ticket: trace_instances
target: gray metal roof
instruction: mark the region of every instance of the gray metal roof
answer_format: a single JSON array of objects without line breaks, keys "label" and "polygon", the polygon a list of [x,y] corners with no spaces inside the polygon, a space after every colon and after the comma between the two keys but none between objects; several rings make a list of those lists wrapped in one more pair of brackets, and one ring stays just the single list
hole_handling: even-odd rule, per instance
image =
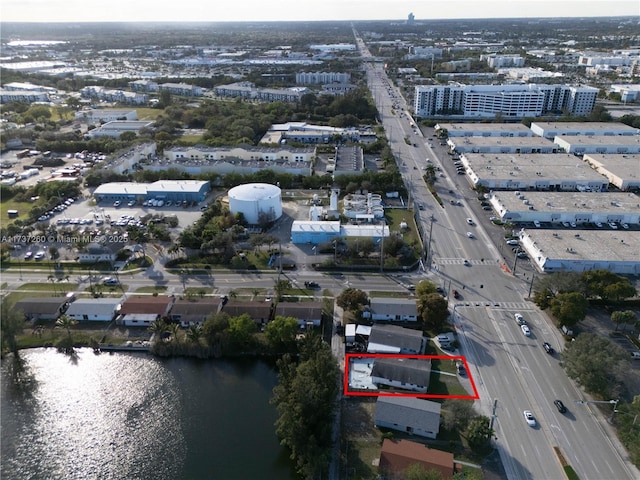
[{"label": "gray metal roof", "polygon": [[399,358],[376,358],[372,369],[371,376],[397,381],[404,383],[426,387],[429,385],[431,370],[431,360]]},{"label": "gray metal roof", "polygon": [[438,432],[439,430],[441,405],[438,403],[413,397],[400,396],[396,397],[378,397],[373,421],[377,424],[381,421],[410,427],[430,432]]},{"label": "gray metal roof", "polygon": [[421,351],[422,347],[423,336],[421,331],[409,329],[392,325],[374,325],[371,330],[371,334],[369,338],[369,343],[393,346],[412,351]]},{"label": "gray metal roof", "polygon": [[417,305],[415,299],[389,298],[375,297],[371,299],[370,304],[371,310],[373,314],[394,315],[410,315],[417,316]]}]

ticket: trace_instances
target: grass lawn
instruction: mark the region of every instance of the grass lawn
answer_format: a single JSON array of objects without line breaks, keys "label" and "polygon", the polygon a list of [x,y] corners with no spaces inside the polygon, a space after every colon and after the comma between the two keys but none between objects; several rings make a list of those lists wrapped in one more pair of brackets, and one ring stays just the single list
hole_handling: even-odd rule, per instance
[{"label": "grass lawn", "polygon": [[166,291],[167,290],[167,286],[161,285],[155,285],[151,286],[146,286],[137,288],[134,293],[162,293]]},{"label": "grass lawn", "polygon": [[[0,222],[5,226],[10,223],[18,219],[23,220],[27,220],[29,215],[28,215],[32,208],[36,204],[29,202],[18,202],[13,199],[3,200],[0,204]],[[18,210],[19,214],[18,217],[9,218],[8,214],[8,210]]]},{"label": "grass lawn", "polygon": [[137,107],[134,109],[137,111],[138,119],[141,120],[156,120],[158,116],[164,114],[164,109],[145,108]]},{"label": "grass lawn", "polygon": [[[455,373],[456,369],[453,361],[436,359],[432,359],[432,371],[430,376],[430,380],[428,392],[431,394],[469,396],[468,392],[461,386]],[[452,375],[447,375],[448,372]]]},{"label": "grass lawn", "polygon": [[200,296],[200,295],[204,296],[213,294],[214,290],[214,288],[208,287],[187,287],[184,292],[185,295]]},{"label": "grass lawn", "polygon": [[196,145],[200,143],[202,143],[202,135],[184,135],[179,138],[179,139],[181,143],[185,143],[191,145]]}]

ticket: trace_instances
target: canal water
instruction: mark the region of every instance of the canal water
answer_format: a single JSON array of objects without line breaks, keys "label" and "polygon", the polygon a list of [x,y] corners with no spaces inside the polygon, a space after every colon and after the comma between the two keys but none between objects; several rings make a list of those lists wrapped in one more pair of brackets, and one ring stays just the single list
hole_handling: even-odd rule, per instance
[{"label": "canal water", "polygon": [[1,479],[41,479],[196,480],[297,479],[287,450],[281,447],[275,434],[276,409],[269,402],[278,377],[274,365],[255,359],[198,361],[184,358],[160,359],[145,354],[117,353],[94,354],[91,349],[80,349],[75,356],[64,355],[53,349],[33,349],[20,352],[18,360],[8,355],[1,364]]}]

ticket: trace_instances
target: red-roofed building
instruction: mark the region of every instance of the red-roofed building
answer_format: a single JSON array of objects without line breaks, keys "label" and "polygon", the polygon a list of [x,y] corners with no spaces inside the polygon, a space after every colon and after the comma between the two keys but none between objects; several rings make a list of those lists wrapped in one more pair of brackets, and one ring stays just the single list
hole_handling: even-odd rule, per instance
[{"label": "red-roofed building", "polygon": [[405,470],[412,465],[417,464],[421,465],[426,470],[436,470],[441,473],[444,479],[451,479],[455,472],[454,454],[431,448],[422,444],[406,440],[395,440],[385,439],[381,448],[381,452],[379,466],[380,471],[393,475],[400,474]]}]

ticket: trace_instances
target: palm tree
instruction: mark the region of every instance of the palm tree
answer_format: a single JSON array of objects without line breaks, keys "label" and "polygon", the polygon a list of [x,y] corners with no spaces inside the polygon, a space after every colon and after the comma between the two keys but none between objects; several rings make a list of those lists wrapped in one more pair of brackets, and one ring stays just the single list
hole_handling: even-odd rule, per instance
[{"label": "palm tree", "polygon": [[78,321],[69,317],[66,315],[61,315],[56,321],[56,327],[59,328],[65,328],[70,339],[71,338],[71,334],[70,329],[78,323]]},{"label": "palm tree", "polygon": [[200,339],[202,336],[202,327],[198,325],[190,325],[186,332],[186,336],[188,340],[194,343],[198,343]]},{"label": "palm tree", "polygon": [[152,322],[148,328],[149,331],[153,334],[161,335],[163,332],[167,330],[167,324],[161,319],[157,319]]},{"label": "palm tree", "polygon": [[71,318],[66,315],[61,315],[56,321],[55,328],[64,328],[67,332],[67,336],[66,341],[62,341],[57,345],[61,348],[65,348],[64,349],[66,353],[73,354],[73,340],[71,334],[71,328],[78,323],[77,320]]},{"label": "palm tree", "polygon": [[252,289],[252,293],[253,297],[252,300],[256,300],[255,299],[260,292],[261,290],[258,288],[254,288]]}]

